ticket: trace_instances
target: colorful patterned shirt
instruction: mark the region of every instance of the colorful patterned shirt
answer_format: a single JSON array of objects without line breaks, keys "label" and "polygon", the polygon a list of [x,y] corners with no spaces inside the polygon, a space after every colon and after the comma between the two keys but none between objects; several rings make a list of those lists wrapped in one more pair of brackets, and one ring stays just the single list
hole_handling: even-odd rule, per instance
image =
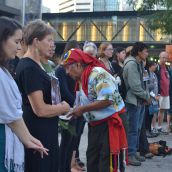
[{"label": "colorful patterned shirt", "polygon": [[124,103],[118,91],[118,87],[116,83],[115,82],[114,77],[101,67],[94,67],[89,77],[88,84],[88,97],[86,96],[81,87],[80,88],[80,100],[82,105],[85,105],[96,101],[103,100],[109,100],[113,101],[113,105],[111,105],[105,108],[98,110],[89,112],[84,114],[84,116],[88,122],[93,121],[97,121],[108,117],[124,108]]}]

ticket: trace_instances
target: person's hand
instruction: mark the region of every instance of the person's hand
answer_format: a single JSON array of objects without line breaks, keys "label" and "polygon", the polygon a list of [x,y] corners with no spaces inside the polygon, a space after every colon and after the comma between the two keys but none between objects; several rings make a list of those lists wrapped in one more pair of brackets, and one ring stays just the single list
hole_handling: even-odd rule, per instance
[{"label": "person's hand", "polygon": [[48,155],[48,152],[49,150],[43,146],[41,142],[37,139],[32,136],[30,136],[30,138],[28,142],[26,143],[28,144],[25,144],[28,149],[34,149],[35,151],[36,153],[36,151],[40,152],[41,158],[43,158],[44,154],[47,155]]},{"label": "person's hand", "polygon": [[144,101],[145,106],[146,105],[150,105],[152,101],[152,98],[150,98],[146,101]]},{"label": "person's hand", "polygon": [[155,100],[159,101],[160,97],[159,95],[157,96],[155,96]]},{"label": "person's hand", "polygon": [[84,112],[83,111],[83,107],[81,106],[73,109],[73,111],[66,117],[70,117],[73,116],[71,117],[76,118],[82,116],[82,115]]},{"label": "person's hand", "polygon": [[117,74],[112,75],[114,76],[115,79],[117,76]]},{"label": "person's hand", "polygon": [[62,108],[63,113],[62,111],[63,115],[64,114],[70,111],[70,107],[68,103],[64,101],[61,102]]},{"label": "person's hand", "polygon": [[121,80],[119,76],[118,76],[116,77],[115,78],[115,83],[120,86],[121,86]]}]

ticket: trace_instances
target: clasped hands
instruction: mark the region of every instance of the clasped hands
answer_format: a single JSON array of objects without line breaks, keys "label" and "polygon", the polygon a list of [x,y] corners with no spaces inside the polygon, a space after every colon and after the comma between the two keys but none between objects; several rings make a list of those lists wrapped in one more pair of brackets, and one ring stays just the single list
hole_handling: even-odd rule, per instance
[{"label": "clasped hands", "polygon": [[69,112],[67,116],[67,118],[73,118],[71,119],[76,118],[77,118],[83,115],[84,111],[83,112],[83,107],[81,106],[77,107],[76,107]]}]

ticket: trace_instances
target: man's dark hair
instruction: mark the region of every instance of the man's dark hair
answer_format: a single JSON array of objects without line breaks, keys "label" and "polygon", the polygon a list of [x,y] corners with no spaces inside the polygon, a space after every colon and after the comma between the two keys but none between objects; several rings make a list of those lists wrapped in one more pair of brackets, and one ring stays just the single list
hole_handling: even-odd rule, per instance
[{"label": "man's dark hair", "polygon": [[139,52],[143,51],[144,49],[148,49],[147,45],[142,42],[136,42],[133,46],[133,47],[131,51],[131,56],[137,57],[135,56],[137,56]]},{"label": "man's dark hair", "polygon": [[73,48],[77,48],[80,49],[80,45],[79,44],[76,40],[72,40],[68,42],[66,43],[68,44],[66,44],[64,49],[64,53],[68,52],[69,50]]}]

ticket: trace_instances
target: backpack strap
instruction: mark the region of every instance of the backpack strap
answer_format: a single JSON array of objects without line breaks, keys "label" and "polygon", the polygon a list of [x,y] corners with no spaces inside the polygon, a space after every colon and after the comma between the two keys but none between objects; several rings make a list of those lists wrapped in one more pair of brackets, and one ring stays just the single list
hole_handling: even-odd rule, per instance
[{"label": "backpack strap", "polygon": [[[120,93],[123,99],[125,99],[128,91],[130,88],[128,88],[130,87],[126,88],[125,83],[123,76],[124,67],[131,61],[134,61],[136,64],[136,61],[134,60],[131,60],[127,61],[120,72],[120,74],[118,76],[120,75],[121,77],[121,88],[123,91],[123,92]],[[124,90],[125,90],[126,91],[124,91]]]},{"label": "backpack strap", "polygon": [[138,70],[140,73],[140,69],[139,66],[135,60],[131,60],[127,61],[123,67],[124,70],[124,68],[128,63],[132,61],[136,63],[137,65]]},{"label": "backpack strap", "polygon": [[[137,65],[137,69],[140,75],[140,78],[141,84],[143,84],[142,81],[143,83],[142,78],[140,68],[137,62],[135,61],[137,60],[130,60],[126,62],[123,68],[122,73],[123,73],[124,68],[128,63],[132,61],[136,63]],[[129,86],[127,90],[126,88],[126,92],[128,92],[129,88],[130,89]],[[142,86],[142,87],[143,87],[144,86]]]}]

